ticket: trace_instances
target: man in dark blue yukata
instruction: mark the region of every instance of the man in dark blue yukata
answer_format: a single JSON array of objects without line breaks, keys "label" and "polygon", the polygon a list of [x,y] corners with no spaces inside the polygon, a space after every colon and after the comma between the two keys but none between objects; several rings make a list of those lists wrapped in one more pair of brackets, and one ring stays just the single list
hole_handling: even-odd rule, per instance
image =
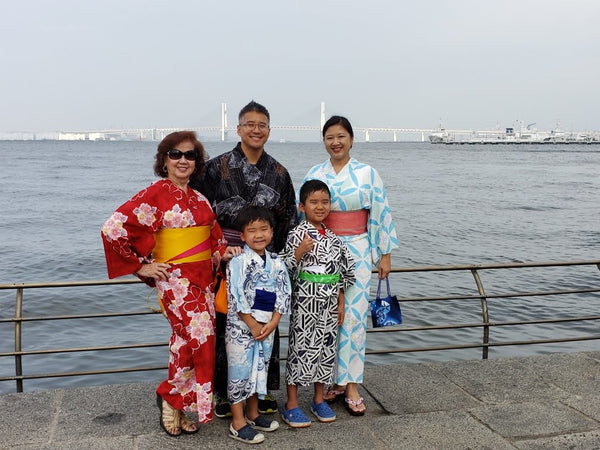
[{"label": "man in dark blue yukata", "polygon": [[[286,168],[265,152],[264,146],[270,135],[270,116],[268,110],[261,104],[252,101],[240,110],[237,132],[241,140],[234,149],[211,159],[206,164],[205,172],[198,182],[190,185],[208,198],[229,245],[243,247],[239,231],[234,228],[238,213],[248,205],[263,207],[271,211],[275,219],[273,239],[268,250],[279,253],[284,247],[288,233],[296,224],[298,220],[294,188],[289,173]],[[216,312],[216,333],[217,349],[214,384],[215,406],[215,416],[222,417],[231,417],[230,406],[226,398],[227,390],[227,359],[224,339],[226,319],[226,314]],[[277,328],[269,368],[267,384],[269,391],[280,389],[279,354],[279,332]],[[259,411],[264,414],[275,413],[278,409],[277,403],[270,392],[265,399],[259,401]]]}]

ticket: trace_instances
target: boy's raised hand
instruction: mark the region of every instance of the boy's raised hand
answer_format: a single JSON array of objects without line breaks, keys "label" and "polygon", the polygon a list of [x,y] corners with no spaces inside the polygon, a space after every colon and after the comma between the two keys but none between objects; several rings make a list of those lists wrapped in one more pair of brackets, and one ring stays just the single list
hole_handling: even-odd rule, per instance
[{"label": "boy's raised hand", "polygon": [[311,238],[309,234],[305,232],[304,236],[302,240],[298,246],[295,252],[296,261],[299,262],[305,253],[309,252],[313,249],[314,243],[313,239]]}]

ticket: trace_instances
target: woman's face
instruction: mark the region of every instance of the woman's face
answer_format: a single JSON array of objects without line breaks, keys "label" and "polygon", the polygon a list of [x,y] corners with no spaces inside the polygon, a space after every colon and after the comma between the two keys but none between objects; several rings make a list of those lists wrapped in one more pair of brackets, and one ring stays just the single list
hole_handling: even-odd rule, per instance
[{"label": "woman's face", "polygon": [[190,151],[194,151],[194,144],[189,141],[184,141],[174,147],[171,151],[180,159],[172,159],[167,152],[165,160],[168,175],[166,176],[176,184],[181,186],[188,182],[196,167],[196,162],[194,158],[187,159],[185,155],[180,154]]},{"label": "woman's face", "polygon": [[332,163],[339,163],[344,164],[348,162],[350,158],[350,149],[353,144],[353,139],[345,128],[338,124],[336,124],[331,126],[325,131],[324,140],[325,147],[330,157]]}]

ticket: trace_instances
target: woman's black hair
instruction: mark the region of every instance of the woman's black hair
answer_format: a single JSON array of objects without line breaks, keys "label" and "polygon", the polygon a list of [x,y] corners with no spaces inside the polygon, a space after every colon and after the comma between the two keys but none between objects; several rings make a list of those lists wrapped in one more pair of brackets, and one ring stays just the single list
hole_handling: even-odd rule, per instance
[{"label": "woman's black hair", "polygon": [[354,138],[354,135],[352,127],[348,119],[342,116],[335,115],[328,119],[325,123],[323,127],[322,134],[324,138],[327,129],[334,125],[340,125],[350,134],[351,138]]}]

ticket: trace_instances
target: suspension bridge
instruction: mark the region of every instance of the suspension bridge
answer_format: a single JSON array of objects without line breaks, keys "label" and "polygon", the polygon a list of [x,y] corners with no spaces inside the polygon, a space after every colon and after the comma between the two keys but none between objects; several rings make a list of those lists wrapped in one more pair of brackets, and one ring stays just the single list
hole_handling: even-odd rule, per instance
[{"label": "suspension bridge", "polygon": [[[210,140],[217,139],[224,142],[233,139],[237,139],[237,125],[229,125],[226,103],[221,103],[221,110],[220,125],[189,127],[111,129],[87,131],[67,132],[59,132],[57,140],[142,140],[159,141],[172,132],[185,129],[195,131],[201,139]],[[360,126],[354,126],[355,140],[368,142],[372,140],[393,142],[404,141],[428,141],[428,134],[440,130],[425,128],[364,127]],[[325,103],[321,101],[320,110],[320,120],[319,125],[271,125],[271,138],[283,142],[287,140],[298,140],[317,141],[321,140],[321,133],[322,127],[325,122]],[[468,130],[447,130],[451,132],[468,132]]]}]

